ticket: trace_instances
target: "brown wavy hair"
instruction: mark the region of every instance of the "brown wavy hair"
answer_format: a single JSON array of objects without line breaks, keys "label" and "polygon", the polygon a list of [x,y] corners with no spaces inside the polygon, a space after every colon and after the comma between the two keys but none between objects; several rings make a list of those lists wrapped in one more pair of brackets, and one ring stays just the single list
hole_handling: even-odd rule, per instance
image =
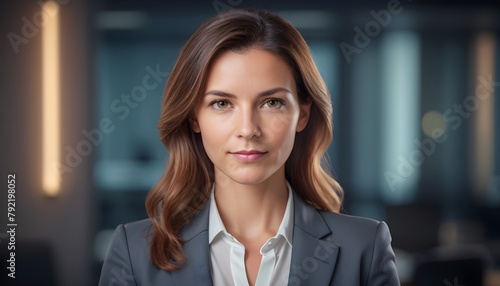
[{"label": "brown wavy hair", "polygon": [[218,15],[201,25],[189,39],[181,51],[168,79],[162,102],[162,110],[158,125],[161,140],[169,153],[170,159],[166,172],[154,188],[149,192],[146,202],[147,212],[153,224],[150,251],[153,264],[168,271],[177,271],[186,262],[180,231],[189,221],[207,202],[214,182],[214,168],[203,147],[200,133],[193,132],[190,121],[194,118],[194,111],[203,94],[210,65],[216,56],[226,51],[244,52],[250,49],[260,49],[276,55],[289,65],[293,73],[300,103],[311,102],[310,118],[304,130],[296,134],[294,147],[285,165],[286,178],[296,193],[304,200],[317,209],[339,213],[343,198],[342,188],[330,174],[325,154],[331,142],[333,129],[331,97],[319,73],[306,43],[298,31],[289,23],[280,17],[267,11],[252,9],[234,9]]}]

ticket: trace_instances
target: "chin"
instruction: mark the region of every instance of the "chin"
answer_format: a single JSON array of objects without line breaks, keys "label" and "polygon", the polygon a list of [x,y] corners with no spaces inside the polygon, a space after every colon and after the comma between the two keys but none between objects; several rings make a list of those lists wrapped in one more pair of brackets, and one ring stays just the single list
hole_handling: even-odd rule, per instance
[{"label": "chin", "polygon": [[261,183],[269,179],[272,175],[272,174],[257,173],[253,174],[251,172],[247,172],[243,174],[225,174],[227,175],[227,179],[243,185],[256,185]]}]

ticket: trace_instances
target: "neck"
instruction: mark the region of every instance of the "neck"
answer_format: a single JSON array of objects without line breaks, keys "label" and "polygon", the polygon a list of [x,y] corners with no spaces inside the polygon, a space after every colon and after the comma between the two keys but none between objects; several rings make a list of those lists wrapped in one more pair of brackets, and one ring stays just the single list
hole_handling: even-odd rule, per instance
[{"label": "neck", "polygon": [[243,185],[233,181],[228,180],[223,184],[218,184],[216,179],[215,186],[215,199],[220,216],[227,231],[238,239],[250,240],[263,234],[271,236],[275,235],[280,225],[284,215],[288,198],[288,190],[284,176],[278,176],[274,176],[261,183],[253,185]]}]

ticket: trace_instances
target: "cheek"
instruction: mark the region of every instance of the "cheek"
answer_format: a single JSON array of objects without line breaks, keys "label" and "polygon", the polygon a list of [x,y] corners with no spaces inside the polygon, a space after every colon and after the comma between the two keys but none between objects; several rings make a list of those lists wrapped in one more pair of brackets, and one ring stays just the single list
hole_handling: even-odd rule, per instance
[{"label": "cheek", "polygon": [[288,155],[285,153],[291,152],[294,143],[298,116],[291,116],[278,116],[271,118],[267,120],[266,128],[268,132],[269,136],[271,136],[274,146],[279,149],[282,155]]},{"label": "cheek", "polygon": [[296,129],[298,118],[295,114],[288,114],[290,115],[282,116],[278,115],[274,116],[270,116],[264,119],[265,126],[264,129],[268,132],[277,136],[286,136],[290,133],[294,134]]},{"label": "cheek", "polygon": [[202,129],[201,136],[203,147],[205,151],[211,162],[217,162],[219,151],[218,149],[221,148],[221,144],[219,136],[207,131],[206,129]]},{"label": "cheek", "polygon": [[227,139],[230,133],[230,128],[227,121],[215,121],[208,118],[200,118],[201,121],[200,128],[203,145],[207,153],[211,153],[223,150],[225,145],[228,140]]},{"label": "cheek", "polygon": [[203,138],[208,140],[208,139],[212,140],[212,137],[218,137],[214,134],[221,132],[223,130],[224,130],[218,121],[212,116],[210,116],[203,112],[201,112],[201,113],[197,115],[197,120],[200,130],[202,137]]},{"label": "cheek", "polygon": [[221,136],[217,130],[212,124],[212,126],[208,125],[210,126],[205,126],[201,127],[201,135],[205,148],[212,148],[217,145],[218,142],[221,141]]}]

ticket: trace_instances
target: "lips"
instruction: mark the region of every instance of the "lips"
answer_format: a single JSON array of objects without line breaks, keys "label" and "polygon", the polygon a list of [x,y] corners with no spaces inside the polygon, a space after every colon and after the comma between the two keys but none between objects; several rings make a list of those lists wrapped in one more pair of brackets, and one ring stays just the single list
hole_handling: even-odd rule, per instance
[{"label": "lips", "polygon": [[239,150],[241,151],[231,152],[229,153],[232,155],[238,160],[245,162],[252,162],[258,160],[267,154],[267,152],[254,150]]}]

